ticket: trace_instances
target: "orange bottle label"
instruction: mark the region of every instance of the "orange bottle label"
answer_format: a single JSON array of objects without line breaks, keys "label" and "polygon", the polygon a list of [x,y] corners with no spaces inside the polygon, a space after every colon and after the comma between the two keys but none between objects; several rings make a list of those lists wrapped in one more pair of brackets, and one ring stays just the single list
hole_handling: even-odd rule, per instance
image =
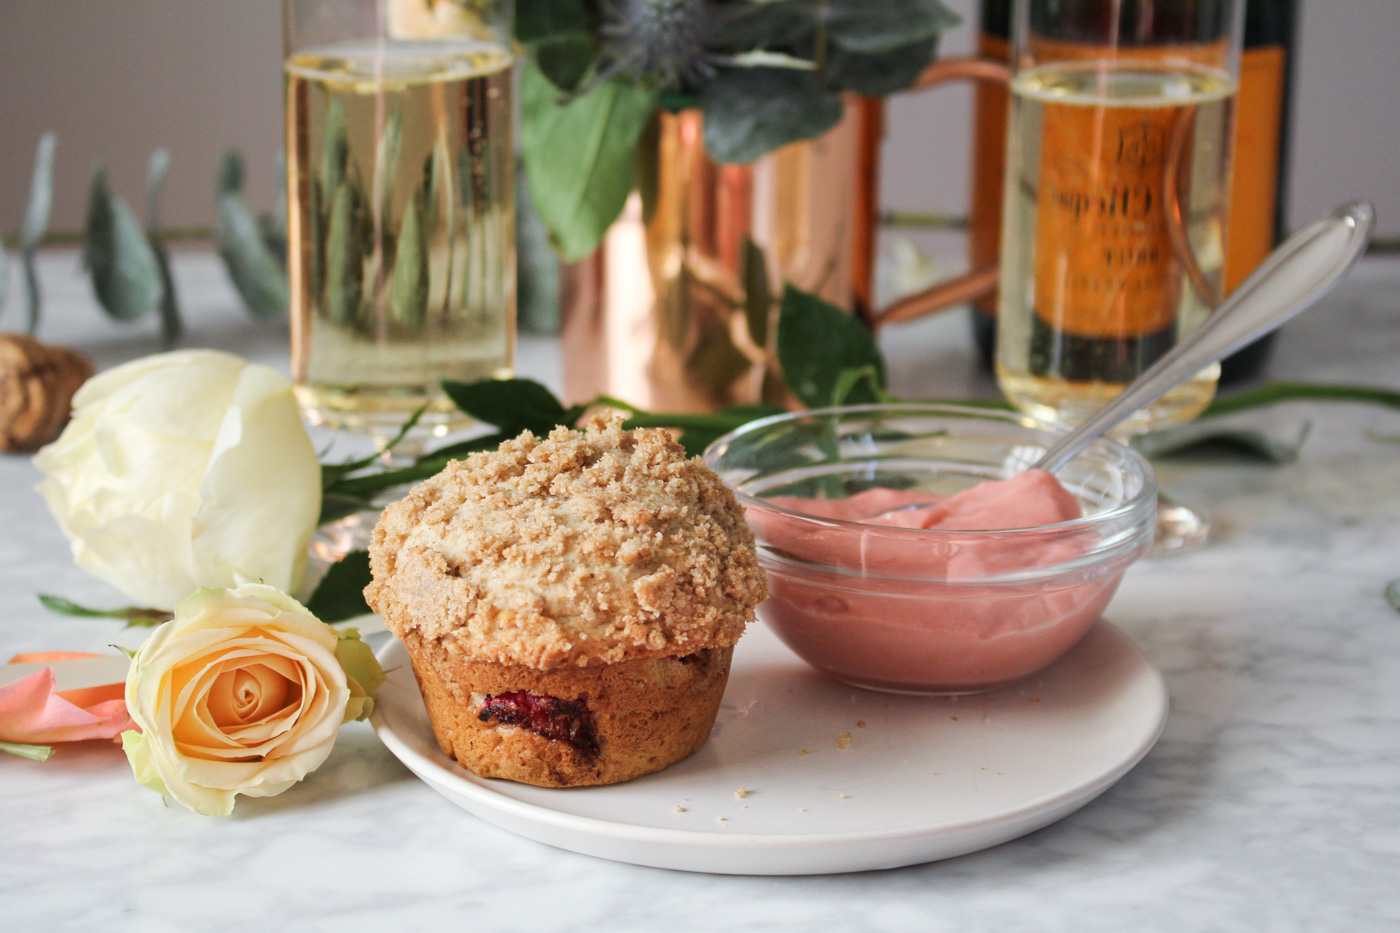
[{"label": "orange bottle label", "polygon": [[1273,248],[1282,124],[1282,108],[1287,54],[1282,46],[1262,46],[1244,50],[1241,56],[1241,74],[1236,113],[1233,178],[1229,212],[1230,219],[1225,268],[1225,285],[1227,293],[1234,290],[1267,256]]},{"label": "orange bottle label", "polygon": [[1077,336],[1123,338],[1155,333],[1171,325],[1177,312],[1181,276],[1174,256],[1163,197],[1169,140],[1179,108],[1103,107],[1047,102],[1043,110],[1043,131],[1035,240],[1034,287],[1036,314],[1051,328]]}]

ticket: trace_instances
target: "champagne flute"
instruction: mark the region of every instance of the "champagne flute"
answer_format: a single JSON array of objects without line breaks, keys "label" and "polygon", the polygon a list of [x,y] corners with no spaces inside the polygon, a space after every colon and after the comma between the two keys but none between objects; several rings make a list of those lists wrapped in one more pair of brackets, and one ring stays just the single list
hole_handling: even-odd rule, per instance
[{"label": "champagne flute", "polygon": [[304,412],[313,423],[369,436],[381,446],[419,409],[425,410],[401,450],[407,454],[469,421],[441,391],[442,379],[469,380],[511,376],[515,324],[512,111],[512,0],[283,0],[293,377]]},{"label": "champagne flute", "polygon": [[[1244,0],[1170,4],[1156,0],[1017,0],[1013,13],[1012,86],[1004,206],[996,368],[999,386],[1013,406],[1050,423],[1078,424],[1091,416],[1201,323],[1221,303],[1235,101]],[[1119,438],[1186,422],[1204,410],[1213,397],[1220,368],[1212,363],[1125,421],[1115,432]],[[1209,527],[1205,514],[1162,497],[1157,550],[1179,550],[1203,542]]]}]

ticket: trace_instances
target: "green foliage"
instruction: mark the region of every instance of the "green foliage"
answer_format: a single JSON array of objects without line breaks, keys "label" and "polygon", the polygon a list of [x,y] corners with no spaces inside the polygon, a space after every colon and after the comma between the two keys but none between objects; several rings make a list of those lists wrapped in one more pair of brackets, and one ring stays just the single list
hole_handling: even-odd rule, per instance
[{"label": "green foliage", "polygon": [[707,85],[701,96],[706,150],[713,160],[729,163],[748,163],[788,143],[820,135],[840,121],[843,111],[841,98],[836,91],[823,86],[816,74],[795,70],[757,68],[725,71]]},{"label": "green foliage", "polygon": [[882,96],[908,86],[934,57],[939,34],[959,21],[939,0],[614,0],[599,4],[576,0],[533,0],[519,5],[517,36],[531,55],[522,77],[522,150],[535,201],[557,251],[571,261],[594,251],[634,185],[647,179],[635,168],[648,114],[699,106],[705,117],[705,146],[710,156],[720,162],[748,163],[787,143],[819,136],[841,120],[843,92]]},{"label": "green foliage", "polygon": [[182,322],[170,267],[169,255],[160,233],[160,220],[159,203],[161,191],[170,166],[170,156],[168,150],[160,147],[153,152],[148,164],[148,174],[146,208],[146,235],[156,263],[161,285],[161,295],[158,305],[161,320],[162,338],[167,345],[173,344],[182,332]]},{"label": "green foliage", "polygon": [[[853,316],[814,295],[797,289],[789,284],[783,294],[777,334],[777,353],[787,384],[804,404],[816,408],[837,404],[861,404],[882,401],[886,377],[884,358],[870,331]],[[846,376],[848,370],[861,375]]]},{"label": "green foliage", "polygon": [[114,319],[125,321],[135,320],[157,307],[164,291],[159,264],[149,239],[126,202],[108,188],[105,167],[99,166],[91,183],[85,240],[84,263],[90,274],[95,294],[101,306]]},{"label": "green foliage", "polygon": [[537,211],[549,230],[554,247],[566,261],[574,261],[592,253],[621,210],[635,182],[637,143],[653,114],[655,100],[647,91],[616,81],[603,82],[569,101],[562,100],[560,91],[537,66],[527,63],[521,74],[521,132],[524,167]]},{"label": "green foliage", "polygon": [[231,281],[250,313],[259,318],[276,318],[286,312],[291,297],[285,269],[264,240],[260,226],[242,196],[242,160],[236,152],[226,151],[221,163],[216,201],[216,236],[219,252]]},{"label": "green foliage", "polygon": [[371,611],[365,601],[363,592],[372,580],[368,551],[358,550],[351,552],[330,567],[313,592],[306,605],[311,614],[327,624],[334,624],[365,615]]},{"label": "green foliage", "polygon": [[37,599],[47,608],[55,613],[77,617],[119,619],[126,622],[127,627],[153,627],[167,621],[172,617],[171,613],[155,609],[139,607],[126,607],[110,610],[100,610],[82,606],[62,597],[40,594]]},{"label": "green foliage", "polygon": [[20,234],[20,254],[27,287],[28,330],[32,333],[36,330],[40,314],[42,299],[35,263],[35,254],[47,230],[52,206],[52,182],[56,135],[51,130],[42,135],[38,144],[32,174],[29,194]]}]

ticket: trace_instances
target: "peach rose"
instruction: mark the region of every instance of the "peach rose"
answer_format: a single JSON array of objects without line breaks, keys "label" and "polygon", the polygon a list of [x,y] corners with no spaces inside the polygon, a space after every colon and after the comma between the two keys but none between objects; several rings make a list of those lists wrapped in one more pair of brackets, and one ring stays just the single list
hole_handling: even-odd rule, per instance
[{"label": "peach rose", "polygon": [[123,732],[123,745],[139,782],[204,815],[227,815],[233,810],[235,795],[272,796],[281,793],[321,765],[332,750],[341,722],[367,717],[384,674],[369,649],[353,630],[337,632],[317,619],[300,604],[274,587],[247,583],[235,589],[202,589],[177,604],[174,618],[157,628],[134,656],[126,684],[126,706],[141,731]]}]

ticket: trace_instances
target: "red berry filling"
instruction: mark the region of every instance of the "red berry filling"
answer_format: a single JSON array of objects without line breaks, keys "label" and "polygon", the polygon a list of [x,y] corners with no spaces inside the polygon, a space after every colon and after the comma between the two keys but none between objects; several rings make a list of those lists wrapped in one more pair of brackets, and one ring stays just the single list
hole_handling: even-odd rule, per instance
[{"label": "red berry filling", "polygon": [[599,745],[591,714],[582,700],[572,701],[546,695],[538,695],[523,691],[487,696],[478,714],[478,719],[483,722],[496,722],[526,729],[545,738],[569,743],[585,756],[591,758],[599,753]]}]

